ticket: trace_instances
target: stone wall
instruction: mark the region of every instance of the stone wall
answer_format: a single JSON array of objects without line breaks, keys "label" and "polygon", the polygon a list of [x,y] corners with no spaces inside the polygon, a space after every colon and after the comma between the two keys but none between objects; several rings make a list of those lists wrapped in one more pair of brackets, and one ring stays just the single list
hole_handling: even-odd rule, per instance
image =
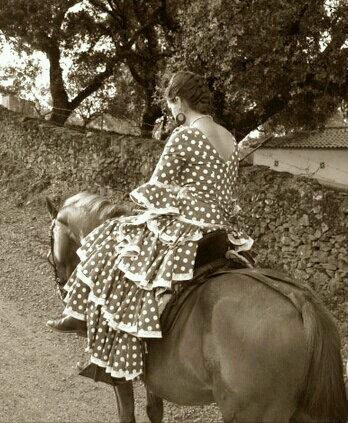
[{"label": "stone wall", "polygon": [[[346,192],[322,186],[314,180],[273,171],[263,166],[246,166],[240,170],[240,203],[242,207],[241,218],[255,241],[254,250],[260,265],[284,270],[293,276],[312,285],[339,321],[342,335],[346,336],[348,327],[344,313],[345,293],[345,283],[347,289],[347,217],[348,209]],[[85,189],[96,191],[109,187],[109,193],[125,200],[129,191],[149,177],[163,146],[159,141],[102,132],[82,132],[75,129],[56,127],[42,120],[26,118],[0,107],[0,176],[3,182],[24,201],[36,194],[52,193],[60,197]]]},{"label": "stone wall", "polygon": [[241,169],[240,176],[240,203],[242,207],[241,215],[250,235],[255,239],[254,250],[257,254],[257,261],[260,266],[269,267],[285,271],[294,277],[307,283],[318,292],[337,319],[342,322],[342,334],[348,334],[345,312],[345,291],[348,287],[347,220],[348,209],[347,192],[325,187],[314,180],[303,177],[297,177],[287,173],[275,172],[266,167],[260,166],[249,166]]},{"label": "stone wall", "polygon": [[94,191],[107,187],[121,194],[127,192],[149,177],[163,146],[161,141],[108,132],[86,130],[56,126],[44,120],[28,118],[21,115],[0,107],[0,173],[14,189],[19,188],[22,198],[50,186],[55,188],[57,194],[63,195],[80,190],[88,189]]}]

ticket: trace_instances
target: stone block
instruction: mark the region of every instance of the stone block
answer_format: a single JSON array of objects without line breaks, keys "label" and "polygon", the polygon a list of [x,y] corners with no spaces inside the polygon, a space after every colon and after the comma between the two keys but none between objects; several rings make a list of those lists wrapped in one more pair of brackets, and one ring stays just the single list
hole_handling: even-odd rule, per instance
[{"label": "stone block", "polygon": [[309,218],[307,214],[305,214],[298,220],[298,224],[301,226],[309,226]]},{"label": "stone block", "polygon": [[335,292],[336,291],[342,287],[342,283],[341,279],[340,279],[336,277],[332,277],[334,278],[330,278],[328,282],[328,287],[331,292]]},{"label": "stone block", "polygon": [[321,223],[321,230],[323,233],[328,231],[329,230],[329,226],[325,223],[323,223],[325,222]]},{"label": "stone block", "polygon": [[284,236],[281,236],[280,240],[283,245],[290,245],[291,243],[291,238],[287,236],[283,235]]},{"label": "stone block", "polygon": [[333,238],[333,242],[335,242],[340,243],[338,244],[345,243],[345,245],[348,241],[348,239],[347,235],[339,234],[341,235],[337,235]]},{"label": "stone block", "polygon": [[312,256],[308,259],[313,263],[320,263],[320,261],[321,261],[319,257],[315,256]]},{"label": "stone block", "polygon": [[141,173],[144,177],[149,175],[152,169],[151,170],[151,165],[147,162],[146,162],[141,165],[140,170]]},{"label": "stone block", "polygon": [[329,276],[322,272],[318,271],[315,271],[311,277],[313,281],[316,286],[320,286],[327,285],[330,279]]},{"label": "stone block", "polygon": [[343,254],[344,253],[339,253],[337,259],[338,257],[338,262],[343,264],[347,264],[348,262],[348,255],[347,253]]},{"label": "stone block", "polygon": [[302,245],[298,248],[297,252],[300,257],[305,259],[311,257],[312,253],[312,252],[311,248],[307,245]]},{"label": "stone block", "polygon": [[333,270],[331,270],[325,269],[327,275],[331,278],[333,278],[335,276],[336,272]]},{"label": "stone block", "polygon": [[322,252],[323,251],[327,252],[332,250],[332,248],[330,244],[322,242],[320,242],[319,244],[319,248]]},{"label": "stone block", "polygon": [[320,238],[322,234],[321,230],[317,229],[314,234],[314,239],[318,239]]},{"label": "stone block", "polygon": [[322,200],[323,196],[323,192],[319,191],[314,193],[313,194],[313,200],[318,201]]},{"label": "stone block", "polygon": [[322,263],[322,267],[327,270],[331,270],[336,271],[338,268],[337,264],[331,263]]}]

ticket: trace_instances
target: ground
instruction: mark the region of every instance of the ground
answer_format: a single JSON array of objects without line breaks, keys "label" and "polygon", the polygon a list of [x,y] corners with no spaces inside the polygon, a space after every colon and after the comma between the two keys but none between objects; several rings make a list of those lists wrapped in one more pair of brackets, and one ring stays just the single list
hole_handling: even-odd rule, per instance
[{"label": "ground", "polygon": [[[110,386],[94,382],[78,375],[77,364],[83,356],[84,341],[73,334],[57,334],[44,325],[49,318],[59,317],[63,307],[55,292],[52,272],[46,260],[49,244],[50,219],[46,211],[43,199],[23,204],[19,207],[14,195],[0,188],[0,329],[1,333],[0,354],[1,381],[0,388],[0,423],[49,422],[117,422],[117,409],[113,391]],[[178,407],[166,402],[165,409],[165,422],[216,422],[220,420],[220,414],[215,406],[203,407]],[[136,385],[136,410],[138,422],[145,422],[145,407],[143,387],[139,381]]]}]

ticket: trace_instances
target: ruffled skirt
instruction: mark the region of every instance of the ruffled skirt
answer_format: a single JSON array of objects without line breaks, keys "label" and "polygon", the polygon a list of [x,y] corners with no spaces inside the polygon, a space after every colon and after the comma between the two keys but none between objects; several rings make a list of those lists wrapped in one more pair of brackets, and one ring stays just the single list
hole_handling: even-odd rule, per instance
[{"label": "ruffled skirt", "polygon": [[160,316],[159,308],[164,294],[171,291],[173,282],[192,279],[198,241],[204,234],[199,227],[178,221],[173,215],[162,215],[152,219],[146,219],[141,215],[107,220],[82,240],[82,244],[77,252],[81,260],[65,286],[67,293],[65,298],[66,306],[64,313],[87,322],[87,351],[90,356],[90,361],[104,368],[112,377],[134,379],[142,373],[144,343],[142,338],[158,338],[162,336],[159,320]]}]

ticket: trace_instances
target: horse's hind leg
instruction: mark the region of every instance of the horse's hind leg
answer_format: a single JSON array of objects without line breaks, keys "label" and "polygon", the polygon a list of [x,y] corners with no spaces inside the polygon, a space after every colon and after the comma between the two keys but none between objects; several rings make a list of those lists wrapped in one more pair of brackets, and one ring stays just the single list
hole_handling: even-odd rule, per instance
[{"label": "horse's hind leg", "polygon": [[151,422],[152,423],[161,423],[163,418],[163,400],[160,398],[154,395],[151,391],[147,389],[146,391],[147,395],[147,407],[146,405],[147,414]]}]

